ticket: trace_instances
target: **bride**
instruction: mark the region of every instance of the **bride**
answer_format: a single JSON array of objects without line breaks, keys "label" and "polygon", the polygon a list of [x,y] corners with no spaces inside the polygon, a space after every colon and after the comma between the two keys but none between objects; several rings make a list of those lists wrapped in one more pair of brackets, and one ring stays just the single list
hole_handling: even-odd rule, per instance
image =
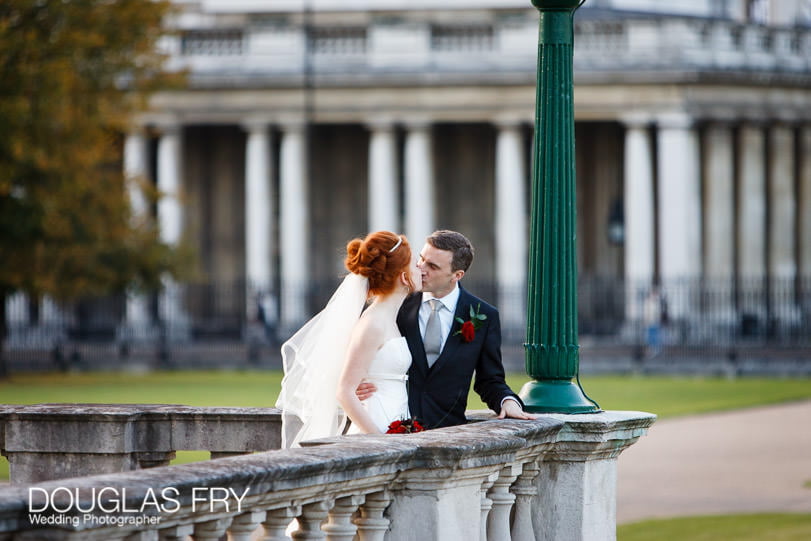
[{"label": "bride", "polygon": [[[392,421],[409,417],[406,381],[411,357],[405,338],[400,334],[396,322],[397,313],[405,297],[421,288],[421,277],[406,237],[387,231],[369,233],[364,239],[354,239],[347,244],[345,266],[350,271],[323,310],[307,323],[282,346],[284,377],[277,407],[281,408],[283,421],[282,444],[284,448],[298,446],[302,441],[342,434],[348,416],[352,424],[348,433],[383,433]],[[354,391],[361,382],[373,382],[378,389],[373,397],[360,402]]]}]

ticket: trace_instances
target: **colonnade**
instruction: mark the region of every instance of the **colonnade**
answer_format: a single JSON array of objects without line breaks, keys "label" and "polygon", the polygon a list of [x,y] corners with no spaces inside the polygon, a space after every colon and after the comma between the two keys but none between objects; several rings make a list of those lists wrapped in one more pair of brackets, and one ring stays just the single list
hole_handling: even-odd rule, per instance
[{"label": "colonnade", "polygon": [[[682,291],[697,283],[712,284],[716,294],[715,310],[720,318],[734,318],[735,285],[755,282],[772,284],[759,294],[740,297],[737,309],[762,317],[768,304],[781,305],[796,298],[794,278],[811,276],[811,126],[780,122],[714,120],[701,122],[684,114],[649,116],[637,114],[622,119],[625,125],[625,218],[626,222],[625,273],[628,292],[626,315],[633,320],[641,317],[641,303],[634,297],[653,284],[657,271],[661,288]],[[670,300],[671,315],[682,318],[698,309],[696,291],[692,294],[681,294]],[[791,309],[782,317],[790,319],[798,315]]]},{"label": "colonnade", "polygon": [[[278,326],[283,332],[294,328],[308,318],[306,298],[311,281],[309,247],[311,217],[308,202],[308,174],[307,125],[302,122],[276,122],[251,120],[242,124],[246,132],[245,165],[245,265],[248,287],[246,305],[251,314],[259,302],[279,303]],[[369,131],[368,166],[368,231],[386,229],[404,232],[418,251],[422,240],[436,228],[435,180],[431,122],[427,119],[404,122],[377,119],[366,124]],[[524,290],[526,279],[526,237],[527,203],[525,199],[526,159],[521,121],[497,122],[496,163],[496,214],[494,222],[498,265],[499,289],[516,297],[515,292]],[[157,214],[163,241],[176,245],[183,236],[183,175],[181,159],[181,125],[158,126],[156,184],[162,195]],[[145,131],[139,128],[128,135],[125,146],[124,168],[130,179],[147,176],[149,159]],[[140,323],[145,314],[142,300],[131,297],[127,309],[128,323]],[[523,306],[515,306],[504,315],[519,325],[523,323]],[[398,172],[398,129],[404,129],[403,170]],[[145,212],[138,190],[132,187],[133,208]],[[273,262],[275,227],[278,231],[278,263]],[[273,223],[275,197],[279,199],[279,223]],[[271,289],[277,278],[281,286],[277,297]],[[273,152],[272,137],[278,137],[278,156]],[[277,173],[279,181],[276,195],[273,179]],[[182,309],[174,305],[174,314],[182,314]],[[403,179],[403,189],[399,189],[399,177]]]},{"label": "colonnade", "polygon": [[[624,154],[623,161],[625,239],[623,246],[627,321],[643,319],[643,296],[658,282],[664,293],[677,292],[668,299],[669,316],[684,319],[701,307],[697,286],[713,289],[712,312],[721,324],[735,324],[743,313],[764,317],[772,306],[783,306],[781,317],[786,322],[799,317],[802,306],[789,306],[797,296],[795,277],[811,277],[811,124],[798,122],[695,118],[683,113],[655,114],[636,112],[617,119],[625,128]],[[309,316],[306,299],[311,282],[310,225],[307,134],[306,123],[255,118],[240,123],[246,133],[244,179],[246,308],[248,320],[255,319],[257,305],[264,305],[266,315],[283,333],[293,329]],[[369,230],[387,229],[405,232],[418,250],[421,240],[438,225],[432,123],[428,118],[368,120],[368,206],[365,210]],[[520,329],[524,324],[528,232],[526,190],[528,179],[524,123],[519,119],[491,119],[496,130],[492,228],[496,247],[494,271],[504,327]],[[156,208],[163,241],[177,245],[184,236],[182,125],[178,122],[151,123],[158,134],[155,146],[144,128],[131,131],[125,140],[124,163],[135,220],[151,212],[136,180],[155,174],[155,185],[164,195]],[[188,322],[182,308],[182,285],[167,281],[159,306],[160,317],[175,322],[174,337],[182,337]],[[136,333],[149,328],[150,318],[147,300],[137,295],[128,296],[125,327]],[[12,312],[21,318],[25,298],[19,295],[7,301],[22,308]],[[40,321],[53,311],[43,306]],[[755,293],[740,295],[741,288],[748,288]]]}]

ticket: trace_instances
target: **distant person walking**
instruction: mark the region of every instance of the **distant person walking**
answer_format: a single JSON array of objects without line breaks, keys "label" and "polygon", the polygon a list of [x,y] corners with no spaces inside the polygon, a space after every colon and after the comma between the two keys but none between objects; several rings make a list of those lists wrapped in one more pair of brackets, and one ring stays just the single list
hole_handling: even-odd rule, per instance
[{"label": "distant person walking", "polygon": [[645,325],[647,352],[647,358],[654,358],[662,353],[662,326],[664,322],[664,315],[666,312],[664,301],[658,286],[653,286],[645,299],[643,309],[643,317]]}]

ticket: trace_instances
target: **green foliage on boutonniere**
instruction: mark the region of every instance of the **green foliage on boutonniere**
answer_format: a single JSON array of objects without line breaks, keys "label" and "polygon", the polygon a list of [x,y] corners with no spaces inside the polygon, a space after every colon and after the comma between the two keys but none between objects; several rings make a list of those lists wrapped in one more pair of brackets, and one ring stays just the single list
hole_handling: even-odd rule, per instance
[{"label": "green foliage on boutonniere", "polygon": [[470,318],[466,321],[459,317],[455,318],[457,322],[461,324],[461,327],[453,334],[455,335],[460,333],[464,341],[469,343],[475,339],[475,331],[479,329],[488,316],[480,313],[480,303],[475,309],[471,304],[469,311]]}]

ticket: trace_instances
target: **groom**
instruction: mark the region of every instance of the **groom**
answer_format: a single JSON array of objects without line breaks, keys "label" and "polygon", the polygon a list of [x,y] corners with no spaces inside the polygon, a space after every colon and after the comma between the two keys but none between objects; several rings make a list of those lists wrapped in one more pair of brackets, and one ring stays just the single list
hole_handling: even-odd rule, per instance
[{"label": "groom", "polygon": [[[422,275],[423,292],[413,294],[404,301],[397,318],[398,327],[406,338],[412,357],[408,385],[410,413],[431,429],[466,423],[465,413],[470,384],[475,372],[474,389],[491,410],[499,412],[499,418],[533,419],[538,416],[524,412],[520,398],[507,386],[501,358],[501,334],[498,310],[467,292],[459,283],[472,261],[474,250],[469,240],[462,233],[440,229],[428,237],[417,262]],[[372,384],[362,384],[357,391],[360,399],[368,398],[374,391]]]}]

